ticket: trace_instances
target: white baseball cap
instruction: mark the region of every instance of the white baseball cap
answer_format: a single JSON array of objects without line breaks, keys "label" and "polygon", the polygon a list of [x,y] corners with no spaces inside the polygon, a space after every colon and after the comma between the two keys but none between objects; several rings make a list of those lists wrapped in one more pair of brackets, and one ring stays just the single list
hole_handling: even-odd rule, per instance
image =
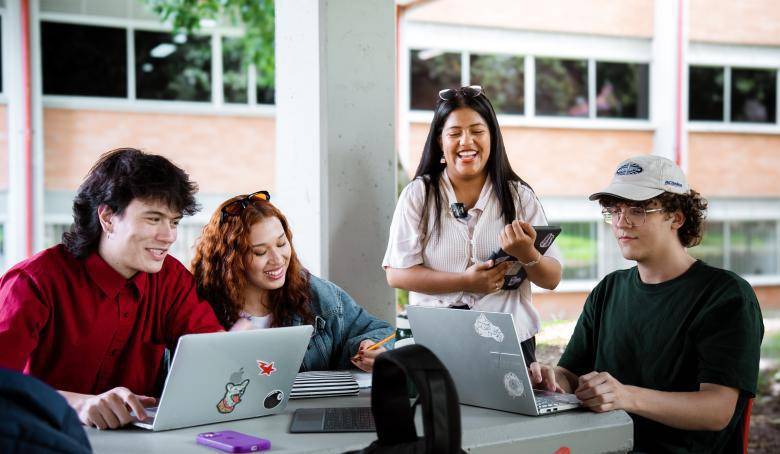
[{"label": "white baseball cap", "polygon": [[669,159],[654,155],[640,155],[622,161],[618,166],[611,182],[606,188],[599,192],[590,195],[589,200],[595,200],[603,196],[614,196],[628,200],[639,201],[647,200],[666,192],[678,194],[688,194],[690,189],[682,169]]}]

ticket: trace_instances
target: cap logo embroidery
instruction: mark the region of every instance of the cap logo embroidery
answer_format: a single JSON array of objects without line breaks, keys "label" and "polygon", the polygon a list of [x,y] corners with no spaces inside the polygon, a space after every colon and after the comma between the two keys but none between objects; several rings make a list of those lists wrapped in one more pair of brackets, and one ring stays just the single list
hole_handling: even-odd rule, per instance
[{"label": "cap logo embroidery", "polygon": [[617,169],[616,175],[635,175],[641,173],[643,170],[643,168],[637,164],[632,162],[624,164]]},{"label": "cap logo embroidery", "polygon": [[675,181],[670,180],[666,180],[665,183],[665,185],[673,186],[681,188],[684,186],[680,183]]}]

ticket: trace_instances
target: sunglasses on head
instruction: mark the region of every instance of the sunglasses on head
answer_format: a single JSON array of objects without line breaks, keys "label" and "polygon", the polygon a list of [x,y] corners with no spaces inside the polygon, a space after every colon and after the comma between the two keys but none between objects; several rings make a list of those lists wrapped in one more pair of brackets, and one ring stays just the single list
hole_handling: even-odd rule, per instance
[{"label": "sunglasses on head", "polygon": [[482,87],[478,85],[465,86],[467,87],[444,89],[439,91],[439,98],[445,101],[449,101],[455,98],[459,94],[464,97],[476,97],[483,93]]},{"label": "sunglasses on head", "polygon": [[262,190],[244,196],[229,203],[221,208],[221,217],[220,222],[224,222],[229,216],[235,216],[240,215],[247,206],[254,203],[262,201],[266,202],[270,202],[270,195],[268,191]]}]

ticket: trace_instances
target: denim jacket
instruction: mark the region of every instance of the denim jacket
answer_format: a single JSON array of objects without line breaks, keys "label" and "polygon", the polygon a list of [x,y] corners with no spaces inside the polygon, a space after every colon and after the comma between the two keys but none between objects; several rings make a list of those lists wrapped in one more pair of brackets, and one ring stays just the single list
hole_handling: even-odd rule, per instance
[{"label": "denim jacket", "polygon": [[[355,368],[350,359],[357,351],[361,342],[367,338],[376,342],[391,334],[394,330],[388,323],[373,316],[360,306],[343,290],[329,281],[310,275],[311,307],[314,318],[314,331],[302,363],[301,371],[322,370],[341,370]],[[302,325],[301,319],[295,316],[291,325]],[[385,344],[386,348],[392,348],[392,341]]]}]

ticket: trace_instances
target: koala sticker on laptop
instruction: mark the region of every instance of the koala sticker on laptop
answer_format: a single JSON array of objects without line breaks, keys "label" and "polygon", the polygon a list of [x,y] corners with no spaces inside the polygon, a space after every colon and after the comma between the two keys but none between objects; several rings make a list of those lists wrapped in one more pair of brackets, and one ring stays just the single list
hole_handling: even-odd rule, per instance
[{"label": "koala sticker on laptop", "polygon": [[503,342],[504,338],[504,334],[499,327],[490,322],[483,312],[476,320],[474,326],[476,332],[479,336],[493,339],[497,342]]},{"label": "koala sticker on laptop", "polygon": [[224,414],[231,413],[240,402],[243,395],[250,381],[248,378],[240,381],[243,375],[243,367],[237,372],[232,373],[229,381],[225,386],[225,393],[216,406],[219,412]]}]

